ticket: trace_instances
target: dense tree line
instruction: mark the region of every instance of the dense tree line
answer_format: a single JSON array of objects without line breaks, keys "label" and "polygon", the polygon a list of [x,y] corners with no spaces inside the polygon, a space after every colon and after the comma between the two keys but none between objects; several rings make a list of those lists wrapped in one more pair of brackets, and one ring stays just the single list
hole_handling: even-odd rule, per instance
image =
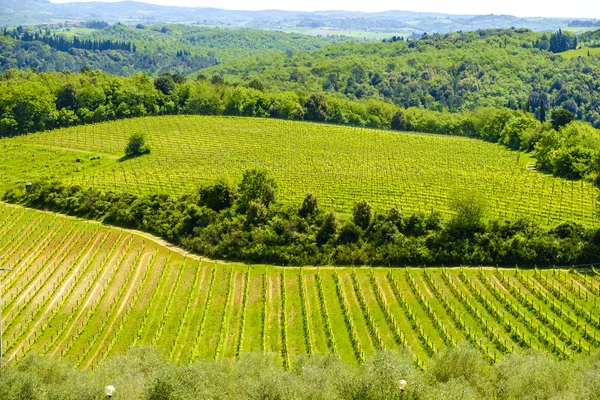
[{"label": "dense tree line", "polygon": [[551,229],[543,228],[528,220],[506,221],[486,221],[486,202],[474,193],[458,194],[453,204],[455,216],[445,222],[438,213],[405,215],[397,207],[376,212],[365,200],[357,203],[350,218],[342,219],[334,213],[321,209],[314,195],[308,194],[301,205],[278,205],[277,200],[277,183],[262,170],[250,170],[245,173],[237,188],[221,183],[202,187],[198,192],[175,198],[165,195],[136,195],[72,186],[51,182],[38,182],[28,194],[23,188],[10,190],[3,198],[8,201],[98,220],[111,224],[147,231],[204,256],[255,263],[267,263],[283,265],[368,265],[391,266],[418,265],[476,265],[533,266],[570,265],[600,262],[600,230],[586,228],[569,221]]},{"label": "dense tree line", "polygon": [[96,40],[81,38],[75,36],[71,39],[61,36],[45,34],[40,31],[30,32],[19,28],[13,30],[3,29],[3,36],[9,36],[16,40],[27,42],[39,41],[59,51],[67,52],[73,48],[88,50],[96,50],[100,51],[111,50],[120,50],[132,52],[136,52],[136,47],[134,43],[122,41],[115,41],[110,39],[104,40]]},{"label": "dense tree line", "polygon": [[598,20],[573,20],[569,22],[568,26],[571,27],[600,27],[600,21]]},{"label": "dense tree line", "polygon": [[596,30],[596,31],[585,32],[578,36],[578,39],[580,43],[584,44],[589,47],[599,47],[600,45],[600,30]]},{"label": "dense tree line", "polygon": [[457,111],[470,110],[483,106],[505,107],[530,111],[540,118],[540,109],[543,101],[546,111],[562,107],[574,113],[576,117],[600,128],[600,69],[596,56],[568,58],[553,54],[550,49],[573,48],[577,39],[568,32],[558,32],[552,35],[536,33],[523,29],[508,29],[424,35],[418,40],[363,43],[342,43],[328,46],[320,50],[273,55],[227,62],[208,69],[206,74],[222,74],[228,82],[244,84],[258,78],[267,89],[321,91],[352,99],[382,99],[404,107],[417,107],[440,111]]},{"label": "dense tree line", "polygon": [[[27,41],[15,40],[10,37],[0,36],[0,71],[5,71],[11,69],[46,71],[79,71],[84,68],[88,68],[105,71],[111,74],[129,76],[141,71],[151,75],[157,75],[170,72],[174,73],[187,74],[200,69],[218,64],[214,54],[207,52],[203,54],[182,54],[177,56],[176,52],[169,54],[158,50],[150,51],[139,51],[135,44],[131,44],[131,50],[88,50],[71,46],[67,51],[62,51],[52,47],[42,41]],[[81,47],[99,47],[99,41],[93,41]],[[61,41],[68,42],[60,37],[57,39],[59,48]]]},{"label": "dense tree line", "polygon": [[413,107],[404,109],[380,100],[349,100],[321,93],[285,92],[262,90],[263,84],[257,80],[250,82],[247,87],[227,84],[218,74],[208,80],[204,75],[192,81],[179,74],[164,74],[153,79],[141,73],[132,77],[115,77],[102,72],[88,70],[75,74],[25,72],[9,69],[0,78],[0,137],[17,135],[41,130],[116,119],[152,115],[177,114],[225,115],[278,118],[377,128],[466,136],[499,143],[513,150],[533,151],[538,160],[538,168],[558,176],[574,179],[585,178],[595,182],[600,174],[600,131],[583,122],[571,122],[576,116],[568,110],[561,108],[545,111],[544,100],[540,100],[538,115],[544,114],[544,122],[538,121],[532,113],[500,107],[483,107],[472,111],[442,112]]},{"label": "dense tree line", "polygon": [[577,48],[578,43],[577,38],[573,33],[567,32],[563,32],[559,29],[558,33],[553,33],[550,38],[550,45],[549,50],[554,53],[558,53]]},{"label": "dense tree line", "polygon": [[[359,366],[346,365],[335,355],[320,355],[293,360],[292,370],[286,371],[275,356],[268,354],[244,354],[234,361],[211,361],[199,360],[190,365],[177,366],[150,348],[144,347],[132,348],[127,353],[105,361],[92,370],[78,370],[66,362],[49,356],[29,356],[20,362],[5,369],[0,376],[0,398],[7,400],[51,399],[56,400],[105,400],[104,387],[109,384],[116,388],[115,399],[171,400],[204,399],[323,399],[332,400],[355,399],[373,400],[496,399],[552,398],[595,399],[600,395],[599,357],[597,353],[570,361],[558,361],[544,353],[533,351],[507,355],[493,365],[489,365],[478,351],[462,343],[456,347],[442,352],[431,360],[426,371],[417,368],[409,354],[404,352],[384,351],[377,352]],[[401,378],[409,385],[404,393],[399,392],[397,384]]]}]

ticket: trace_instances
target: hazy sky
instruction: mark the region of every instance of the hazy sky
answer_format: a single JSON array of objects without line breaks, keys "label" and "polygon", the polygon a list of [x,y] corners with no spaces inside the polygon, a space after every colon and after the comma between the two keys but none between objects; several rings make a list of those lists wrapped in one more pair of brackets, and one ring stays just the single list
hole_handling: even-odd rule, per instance
[{"label": "hazy sky", "polygon": [[[305,0],[299,1],[269,0],[145,0],[143,2],[165,5],[172,5],[196,7],[210,7],[243,10],[258,10],[273,9],[306,11],[329,10],[380,11],[397,10],[439,12],[457,14],[507,14],[519,16],[566,17],[575,17],[600,18],[600,0],[571,0],[567,1],[549,0],[542,1],[526,0],[511,0],[497,1],[475,0],[435,0],[401,1],[377,0],[364,1],[332,0]],[[54,2],[70,2],[74,0],[50,0]],[[98,1],[120,1],[118,0],[94,0]],[[79,1],[94,1],[92,0],[75,0]]]}]

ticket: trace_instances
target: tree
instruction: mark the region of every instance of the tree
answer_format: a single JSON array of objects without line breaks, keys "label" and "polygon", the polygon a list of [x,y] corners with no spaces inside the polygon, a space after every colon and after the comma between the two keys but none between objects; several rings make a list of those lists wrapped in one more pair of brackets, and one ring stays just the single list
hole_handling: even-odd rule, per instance
[{"label": "tree", "polygon": [[391,129],[396,130],[406,130],[406,124],[407,122],[405,114],[403,110],[399,108],[393,116],[391,122]]},{"label": "tree", "polygon": [[540,120],[541,122],[545,122],[546,120],[546,110],[544,101],[542,100],[541,104],[540,105]]},{"label": "tree", "polygon": [[324,95],[320,93],[315,93],[310,96],[305,105],[306,111],[305,115],[305,119],[312,121],[326,121],[329,115],[330,111],[327,101]]},{"label": "tree", "polygon": [[[210,80],[210,82],[214,85],[223,85],[225,82],[223,77],[219,75],[213,75]],[[199,74],[198,79],[200,76]]]},{"label": "tree", "polygon": [[251,88],[261,91],[264,91],[264,85],[257,79],[253,79],[253,80],[249,82],[248,87]]},{"label": "tree", "polygon": [[477,232],[481,232],[485,229],[484,220],[486,205],[485,200],[475,191],[456,192],[451,201],[451,208],[455,211],[456,215],[452,219],[449,224],[449,229],[455,237],[466,236],[471,236]]},{"label": "tree", "polygon": [[220,211],[232,206],[235,198],[234,190],[224,182],[220,182],[213,185],[205,186],[201,187],[199,193],[199,205],[203,205],[215,211]]},{"label": "tree", "polygon": [[311,193],[307,193],[303,201],[302,206],[299,212],[300,217],[305,218],[313,216],[318,212],[318,201],[315,195]]},{"label": "tree", "polygon": [[373,215],[373,210],[369,203],[365,200],[362,200],[356,203],[353,209],[353,217],[354,223],[362,229],[366,229],[370,226]]},{"label": "tree", "polygon": [[574,120],[575,115],[571,112],[561,107],[556,109],[552,111],[551,116],[551,123],[554,129],[558,130],[562,127],[567,125]]},{"label": "tree", "polygon": [[155,88],[163,93],[163,94],[168,95],[176,89],[176,85],[175,82],[170,74],[164,74],[154,79],[154,84]]},{"label": "tree", "polygon": [[336,234],[338,227],[336,217],[334,213],[331,211],[326,214],[324,219],[318,232],[316,238],[317,244],[321,246],[324,245],[330,241],[332,237]]},{"label": "tree", "polygon": [[347,221],[341,228],[339,232],[338,239],[339,244],[346,244],[355,243],[359,241],[362,233],[361,229],[357,225],[351,221]]},{"label": "tree", "polygon": [[150,147],[146,144],[145,140],[145,136],[142,132],[138,132],[131,135],[128,143],[125,149],[125,156],[129,158],[139,156],[150,153]]},{"label": "tree", "polygon": [[268,176],[267,172],[263,170],[253,169],[244,172],[242,180],[238,188],[239,197],[238,200],[238,210],[241,212],[245,212],[248,208],[251,202],[260,202],[266,207],[275,202],[276,200],[276,192],[277,186],[276,182],[273,178]]}]

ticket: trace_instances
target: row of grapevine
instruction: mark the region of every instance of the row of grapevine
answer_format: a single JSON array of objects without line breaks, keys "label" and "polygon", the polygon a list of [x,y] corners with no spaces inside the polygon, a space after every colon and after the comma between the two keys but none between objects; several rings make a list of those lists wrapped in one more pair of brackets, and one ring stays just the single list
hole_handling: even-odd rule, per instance
[{"label": "row of grapevine", "polygon": [[312,343],[312,335],[309,320],[308,313],[308,309],[306,297],[306,289],[302,271],[301,269],[298,275],[299,290],[301,303],[301,309],[303,325],[303,329],[304,333],[306,346],[308,355],[311,356],[314,354]]},{"label": "row of grapevine", "polygon": [[373,269],[370,269],[370,281],[374,291],[376,299],[379,305],[392,332],[395,341],[398,345],[403,347],[409,350],[409,347],[404,334],[400,328],[396,320],[391,311],[387,301],[383,293],[380,285],[376,277]]},{"label": "row of grapevine", "polygon": [[262,306],[263,310],[262,311],[261,344],[261,348],[263,352],[267,351],[267,339],[268,328],[267,330],[268,323],[267,314],[269,298],[268,297],[268,289],[267,291],[268,285],[267,274],[266,271],[263,275],[262,284]]},{"label": "row of grapevine", "polygon": [[[581,346],[575,346],[571,336],[566,333],[563,328],[556,323],[556,317],[552,321],[548,315],[548,308],[543,310],[540,303],[536,308],[534,301],[525,294],[521,292],[521,288],[517,288],[504,274],[498,273],[497,275],[500,281],[519,302],[523,306],[533,314],[535,315],[539,322],[540,322],[556,336],[551,342],[548,333],[542,333],[540,324],[538,324],[536,329],[540,331],[538,334],[542,341],[551,351],[564,357],[567,357],[566,348],[566,342],[569,342],[574,350],[580,351]],[[560,340],[566,341],[562,348],[556,341],[556,337]]]},{"label": "row of grapevine", "polygon": [[214,357],[214,361],[219,359],[226,333],[226,327],[228,319],[228,306],[231,302],[233,283],[234,273],[233,268],[230,268],[228,281],[227,292],[225,298],[225,303],[224,310],[222,314],[217,345],[215,350]]},{"label": "row of grapevine", "polygon": [[355,294],[357,298],[365,320],[372,341],[376,349],[380,350],[386,347],[380,334],[375,321],[368,306],[361,288],[359,280],[355,270],[353,270],[351,274],[352,281]]},{"label": "row of grapevine", "polygon": [[143,245],[142,247],[137,253],[131,267],[127,273],[124,280],[121,285],[116,296],[113,299],[107,311],[106,312],[101,324],[95,331],[84,351],[77,361],[76,365],[81,365],[82,363],[91,352],[96,343],[100,338],[105,329],[111,320],[110,317],[116,314],[116,310],[121,304],[124,296],[128,288],[128,284],[139,266],[140,261],[144,252],[145,248]]},{"label": "row of grapevine", "polygon": [[248,305],[249,288],[250,268],[249,268],[245,275],[244,279],[244,283],[242,305],[242,313],[241,322],[239,326],[238,340],[235,355],[239,358],[243,349],[244,331],[246,319],[247,303]]},{"label": "row of grapevine", "polygon": [[477,348],[487,359],[491,363],[496,361],[496,353],[491,352],[488,347],[483,344],[481,340],[473,331],[474,330],[468,328],[462,315],[453,307],[447,299],[446,293],[442,293],[441,289],[427,270],[424,270],[424,279],[427,286],[432,291],[454,323],[456,327],[465,333],[467,340]]},{"label": "row of grapevine", "polygon": [[203,307],[201,320],[199,326],[198,330],[195,336],[195,340],[190,359],[191,362],[197,359],[201,343],[201,337],[203,333],[206,320],[207,316],[212,300],[213,289],[217,270],[215,266],[212,271],[207,294],[206,300]]},{"label": "row of grapevine", "polygon": [[483,331],[500,352],[505,353],[511,353],[513,350],[512,344],[509,348],[508,342],[499,336],[495,329],[488,324],[488,319],[483,317],[479,311],[472,303],[470,299],[456,286],[448,272],[444,270],[441,275],[444,281],[454,295],[477,322],[481,326]]},{"label": "row of grapevine", "polygon": [[414,331],[416,332],[418,337],[429,356],[433,356],[437,354],[437,350],[429,337],[419,322],[415,314],[406,299],[402,294],[398,283],[390,269],[387,275],[387,277],[395,297],[397,301],[401,306]]},{"label": "row of grapevine", "polygon": [[337,271],[333,273],[333,277],[335,284],[336,291],[338,298],[342,311],[347,329],[354,352],[355,356],[359,363],[363,362],[365,358],[362,347],[359,341],[355,326],[351,316],[349,307],[348,302],[344,293]]},{"label": "row of grapevine", "polygon": [[[566,351],[557,344],[555,339],[553,340],[547,331],[549,322],[547,318],[538,316],[538,319],[528,318],[524,311],[520,310],[516,304],[520,304],[520,301],[514,302],[510,299],[507,298],[506,291],[502,294],[485,274],[480,270],[478,275],[479,279],[488,290],[508,311],[512,315],[516,318],[528,329],[531,334],[535,335],[540,342],[547,348],[559,355],[563,357],[568,357]],[[562,332],[558,332],[554,328],[553,333],[559,333],[558,337],[563,337]],[[546,331],[542,330],[540,322],[546,325]],[[537,314],[541,314],[541,309],[538,308]],[[579,348],[574,348],[574,350],[579,351]],[[533,303],[530,307],[534,308]]]},{"label": "row of grapevine", "polygon": [[327,306],[327,301],[325,297],[322,281],[320,273],[315,274],[315,278],[321,314],[325,328],[325,332],[329,351],[335,354],[338,354],[335,340],[329,316],[329,312]]},{"label": "row of grapevine", "polygon": [[286,297],[285,271],[280,272],[280,281],[281,303],[281,310],[280,319],[281,323],[282,351],[283,364],[285,369],[289,370],[291,365],[290,360],[288,348],[287,327]]},{"label": "row of grapevine", "polygon": [[431,306],[431,303],[428,301],[420,290],[414,278],[407,268],[406,273],[406,279],[409,287],[417,299],[422,308],[427,314],[432,322],[433,325],[444,342],[447,346],[452,347],[456,345],[455,341],[450,333],[448,329]]}]

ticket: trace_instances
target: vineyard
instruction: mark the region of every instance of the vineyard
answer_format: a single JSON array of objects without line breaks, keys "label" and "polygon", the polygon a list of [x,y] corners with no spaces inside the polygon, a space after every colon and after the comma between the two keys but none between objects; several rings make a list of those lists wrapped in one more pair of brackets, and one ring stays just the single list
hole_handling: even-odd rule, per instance
[{"label": "vineyard", "polygon": [[[6,166],[0,173],[3,190],[42,178],[55,178],[63,182],[138,193],[157,193],[180,194],[195,190],[200,185],[223,179],[235,183],[240,181],[243,171],[252,168],[267,169],[278,181],[280,201],[299,204],[307,192],[315,193],[323,208],[348,213],[357,200],[366,199],[377,209],[384,210],[397,204],[405,213],[437,211],[448,217],[451,213],[449,202],[455,193],[466,190],[477,191],[488,203],[488,217],[502,219],[530,218],[542,226],[553,226],[567,219],[591,226],[597,226],[597,189],[587,182],[563,180],[533,171],[526,167],[533,162],[523,153],[509,151],[499,145],[461,137],[383,131],[309,123],[251,118],[185,116],[144,118],[81,126],[0,140],[0,154]],[[140,131],[145,133],[152,151],[149,155],[134,159],[121,160],[129,135]]]},{"label": "vineyard", "polygon": [[189,257],[138,234],[54,214],[0,205],[0,266],[14,270],[0,274],[3,315],[3,347],[7,361],[17,361],[29,353],[54,354],[85,368],[93,368],[97,363],[134,345],[151,345],[182,365],[198,359],[232,359],[246,352],[270,352],[280,355],[283,365],[291,366],[300,354],[334,353],[350,364],[360,363],[379,349],[407,349],[419,366],[426,368],[427,361],[448,346],[467,341],[473,344],[490,362],[519,349],[541,349],[568,360],[600,349],[600,314],[597,303],[600,296],[600,277],[596,270],[548,270],[433,268],[384,269],[370,268],[286,268],[208,262]]}]

